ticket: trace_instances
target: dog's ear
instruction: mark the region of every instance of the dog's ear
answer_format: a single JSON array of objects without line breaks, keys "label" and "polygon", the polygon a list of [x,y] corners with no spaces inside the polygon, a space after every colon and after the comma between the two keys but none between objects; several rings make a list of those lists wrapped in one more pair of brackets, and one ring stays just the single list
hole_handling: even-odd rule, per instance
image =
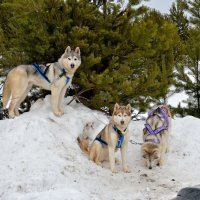
[{"label": "dog's ear", "polygon": [[132,112],[132,108],[130,104],[127,104],[126,108],[131,112]]},{"label": "dog's ear", "polygon": [[80,48],[78,47],[76,47],[75,52],[76,53],[80,56]]},{"label": "dog's ear", "polygon": [[114,110],[119,109],[120,106],[117,102],[114,107]]},{"label": "dog's ear", "polygon": [[65,53],[70,53],[71,52],[71,48],[72,47],[68,46],[65,51]]}]

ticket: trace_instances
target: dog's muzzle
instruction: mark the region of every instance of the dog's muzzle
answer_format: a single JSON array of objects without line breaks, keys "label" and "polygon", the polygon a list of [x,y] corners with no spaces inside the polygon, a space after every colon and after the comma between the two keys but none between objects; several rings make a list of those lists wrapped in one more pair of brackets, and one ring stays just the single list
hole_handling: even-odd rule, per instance
[{"label": "dog's muzzle", "polygon": [[122,120],[121,122],[122,126],[124,124],[124,120]]}]

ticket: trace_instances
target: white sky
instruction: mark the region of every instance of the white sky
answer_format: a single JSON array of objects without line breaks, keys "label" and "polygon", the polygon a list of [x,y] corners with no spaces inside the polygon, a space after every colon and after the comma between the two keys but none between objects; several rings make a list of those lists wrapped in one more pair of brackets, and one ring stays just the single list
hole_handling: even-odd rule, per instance
[{"label": "white sky", "polygon": [[175,0],[151,0],[147,2],[143,2],[142,4],[149,6],[147,7],[155,8],[155,9],[160,11],[162,13],[169,13],[169,10],[173,2],[175,2]]},{"label": "white sky", "polygon": [[175,2],[175,0],[150,0],[150,1],[142,3],[143,4],[148,6],[152,8],[154,8],[158,10],[162,13],[169,13],[169,10],[173,2]]}]

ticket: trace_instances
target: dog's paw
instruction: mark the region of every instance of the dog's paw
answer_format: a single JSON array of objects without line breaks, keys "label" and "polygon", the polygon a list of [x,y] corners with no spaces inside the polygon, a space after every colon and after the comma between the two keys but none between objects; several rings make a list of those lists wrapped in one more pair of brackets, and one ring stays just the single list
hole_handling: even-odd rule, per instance
[{"label": "dog's paw", "polygon": [[95,161],[95,162],[98,166],[102,167],[102,163],[99,161]]},{"label": "dog's paw", "polygon": [[111,169],[112,173],[117,173],[117,169],[115,168],[113,168]]},{"label": "dog's paw", "polygon": [[164,165],[165,165],[165,160],[163,159],[161,159],[158,164],[159,167],[160,165],[160,167]]},{"label": "dog's paw", "polygon": [[59,111],[61,115],[60,116],[64,115],[64,111],[62,110]]},{"label": "dog's paw", "polygon": [[20,114],[18,110],[15,110],[15,116],[19,116]]},{"label": "dog's paw", "polygon": [[15,113],[10,111],[9,112],[9,117],[10,119],[14,119],[15,117]]},{"label": "dog's paw", "polygon": [[124,167],[123,171],[126,173],[131,173],[131,171],[127,165],[126,167]]},{"label": "dog's paw", "polygon": [[62,111],[56,111],[55,110],[54,115],[59,117],[63,115],[65,113]]}]

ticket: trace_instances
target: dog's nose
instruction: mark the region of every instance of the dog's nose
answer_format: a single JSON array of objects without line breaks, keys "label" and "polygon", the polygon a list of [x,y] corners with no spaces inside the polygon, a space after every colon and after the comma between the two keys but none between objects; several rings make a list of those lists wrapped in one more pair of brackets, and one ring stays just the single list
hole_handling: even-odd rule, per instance
[{"label": "dog's nose", "polygon": [[149,169],[152,169],[151,165],[150,167],[149,165]]},{"label": "dog's nose", "polygon": [[124,124],[124,121],[122,119],[121,124]]},{"label": "dog's nose", "polygon": [[75,68],[73,67],[75,66],[72,62],[71,67],[71,68]]}]

